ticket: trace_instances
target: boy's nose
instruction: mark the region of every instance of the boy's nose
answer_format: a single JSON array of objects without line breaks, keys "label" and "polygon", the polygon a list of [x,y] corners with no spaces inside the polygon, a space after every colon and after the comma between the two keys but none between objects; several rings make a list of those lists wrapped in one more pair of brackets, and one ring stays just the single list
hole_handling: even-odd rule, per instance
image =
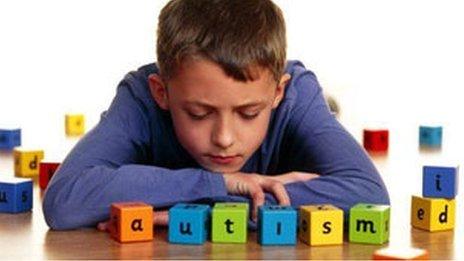
[{"label": "boy's nose", "polygon": [[223,149],[229,148],[230,147],[234,144],[233,125],[229,120],[225,119],[221,119],[216,125],[212,133],[212,140],[213,144]]}]

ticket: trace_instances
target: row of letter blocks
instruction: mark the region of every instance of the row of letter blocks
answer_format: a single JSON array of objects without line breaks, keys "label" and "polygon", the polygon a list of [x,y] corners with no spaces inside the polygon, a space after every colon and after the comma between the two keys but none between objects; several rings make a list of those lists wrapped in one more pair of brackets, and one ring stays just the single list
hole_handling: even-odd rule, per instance
[{"label": "row of letter blocks", "polygon": [[[363,129],[363,145],[366,150],[372,152],[387,152],[389,147],[389,131],[386,129]],[[442,126],[419,126],[419,143],[420,147],[435,148],[441,147],[442,143]]]},{"label": "row of letter blocks", "polygon": [[[289,206],[263,206],[259,207],[258,228],[258,242],[263,245],[296,245],[297,237],[310,246],[343,244],[343,210],[330,205],[310,205],[300,207],[299,216],[297,210]],[[249,210],[248,203],[216,203],[212,210],[209,205],[180,203],[169,209],[169,242],[180,244],[202,244],[210,238],[213,243],[247,243],[247,229]],[[152,231],[153,210],[151,206],[141,203],[119,203],[112,205],[111,212],[110,232],[114,238],[120,242],[151,240],[153,236]],[[357,204],[350,211],[350,242],[377,244],[382,244],[388,241],[389,233],[390,207],[385,205]]]},{"label": "row of letter blocks", "polygon": [[458,175],[459,167],[447,167],[425,166],[423,168],[423,178],[422,197],[412,196],[411,207],[411,223],[414,227],[430,231],[436,231],[449,230],[454,228],[455,220],[455,211],[456,207],[455,198],[457,194]]}]

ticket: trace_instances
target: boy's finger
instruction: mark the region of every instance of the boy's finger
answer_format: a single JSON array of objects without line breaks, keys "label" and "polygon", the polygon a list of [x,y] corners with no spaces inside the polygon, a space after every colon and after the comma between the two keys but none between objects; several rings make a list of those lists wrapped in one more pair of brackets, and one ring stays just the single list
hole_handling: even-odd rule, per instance
[{"label": "boy's finger", "polygon": [[262,188],[258,186],[254,192],[253,190],[250,194],[253,203],[252,216],[253,221],[255,221],[256,223],[258,216],[258,207],[264,204],[265,197]]},{"label": "boy's finger", "polygon": [[109,221],[105,221],[107,222],[99,222],[97,225],[97,229],[100,231],[107,231],[108,227]]},{"label": "boy's finger", "polygon": [[268,180],[264,181],[262,185],[265,190],[272,193],[276,198],[279,204],[282,205],[290,205],[290,199],[286,190],[283,184],[279,182],[275,181],[271,179],[266,179]]},{"label": "boy's finger", "polygon": [[157,211],[159,212],[154,212],[154,225],[167,226],[169,222],[169,216],[168,211]]}]

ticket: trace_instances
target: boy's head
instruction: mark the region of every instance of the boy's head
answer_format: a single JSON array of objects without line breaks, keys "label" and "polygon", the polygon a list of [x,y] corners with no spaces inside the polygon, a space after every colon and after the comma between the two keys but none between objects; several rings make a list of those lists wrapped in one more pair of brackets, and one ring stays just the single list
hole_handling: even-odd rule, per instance
[{"label": "boy's head", "polygon": [[266,135],[272,109],[278,106],[283,97],[285,85],[291,76],[284,74],[286,55],[286,41],[284,20],[280,9],[269,0],[172,0],[164,7],[159,17],[157,48],[158,65],[160,69],[159,75],[154,74],[149,77],[150,89],[153,97],[161,108],[170,111],[177,137],[182,145],[203,168],[218,172],[232,172],[239,171],[246,161],[261,144]]}]

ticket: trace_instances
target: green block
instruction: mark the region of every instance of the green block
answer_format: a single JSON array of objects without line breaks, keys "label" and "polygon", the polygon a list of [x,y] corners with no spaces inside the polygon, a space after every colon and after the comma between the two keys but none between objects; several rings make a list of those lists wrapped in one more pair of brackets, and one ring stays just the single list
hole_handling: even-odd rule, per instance
[{"label": "green block", "polygon": [[211,238],[212,242],[219,243],[247,243],[247,232],[248,210],[248,203],[216,203],[212,211],[212,231]]},{"label": "green block", "polygon": [[382,244],[388,241],[389,238],[390,206],[386,205],[364,204],[357,204],[350,209],[349,241],[357,243]]}]

